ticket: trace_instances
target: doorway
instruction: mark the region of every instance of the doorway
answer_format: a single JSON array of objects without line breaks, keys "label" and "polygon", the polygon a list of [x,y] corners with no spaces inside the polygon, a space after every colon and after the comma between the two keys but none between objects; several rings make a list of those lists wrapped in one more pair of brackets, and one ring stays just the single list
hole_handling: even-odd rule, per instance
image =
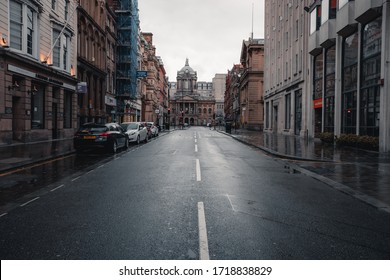
[{"label": "doorway", "polygon": [[274,106],[273,109],[273,132],[276,133],[278,132],[278,106]]},{"label": "doorway", "polygon": [[58,115],[57,108],[57,103],[52,103],[52,139],[57,139],[58,137],[58,128],[57,113]]},{"label": "doorway", "polygon": [[22,141],[22,132],[24,129],[24,122],[23,117],[24,119],[24,113],[22,104],[22,98],[13,95],[12,100],[12,116],[13,114],[12,121],[12,140]]},{"label": "doorway", "polygon": [[295,93],[295,131],[295,135],[299,135],[301,130],[302,112],[302,90],[300,90]]}]

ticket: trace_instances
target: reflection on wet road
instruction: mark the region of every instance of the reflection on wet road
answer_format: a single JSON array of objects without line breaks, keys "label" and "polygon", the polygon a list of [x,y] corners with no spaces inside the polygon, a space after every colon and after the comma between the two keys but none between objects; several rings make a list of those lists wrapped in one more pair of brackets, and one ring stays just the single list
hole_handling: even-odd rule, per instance
[{"label": "reflection on wet road", "polygon": [[[2,206],[26,195],[48,186],[53,183],[70,176],[73,174],[92,169],[96,164],[110,160],[119,155],[114,155],[100,151],[91,151],[81,154],[74,154],[37,164],[29,167],[14,171],[0,174],[0,178],[1,182],[0,187],[0,206]],[[129,150],[136,148],[132,147]]]}]

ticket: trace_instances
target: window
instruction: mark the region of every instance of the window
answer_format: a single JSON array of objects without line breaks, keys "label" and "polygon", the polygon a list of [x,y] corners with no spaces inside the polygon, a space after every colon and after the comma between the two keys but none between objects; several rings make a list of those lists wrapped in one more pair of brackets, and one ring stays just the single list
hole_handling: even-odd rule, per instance
[{"label": "window", "polygon": [[362,52],[361,75],[360,107],[360,122],[359,135],[379,136],[380,87],[377,82],[380,78],[381,68],[381,57],[382,35],[382,17],[378,17],[377,19],[365,25],[362,32]]},{"label": "window", "polygon": [[27,53],[31,55],[33,54],[34,33],[34,13],[32,9],[28,8],[27,11]]},{"label": "window", "polygon": [[51,3],[51,8],[52,10],[56,10],[56,0],[52,0]]},{"label": "window", "polygon": [[37,19],[38,21],[36,10],[34,10],[34,7],[27,6],[26,4],[21,3],[11,0],[10,3],[10,47],[28,54],[35,56],[37,55],[37,36],[36,32],[37,28]]},{"label": "window", "polygon": [[310,34],[312,34],[319,29],[321,22],[321,6],[318,6],[312,10],[310,14]]},{"label": "window", "polygon": [[65,33],[63,33],[60,37],[60,31],[56,29],[53,29],[53,42],[52,44],[54,45],[52,53],[52,62],[54,66],[61,68],[65,70],[69,70],[69,65],[68,61],[69,59],[69,47],[70,37]]},{"label": "window", "polygon": [[325,64],[326,62],[325,73],[325,91],[324,95],[325,99],[324,124],[324,131],[329,132],[334,132],[334,118],[335,86],[335,53],[336,49],[334,45],[332,47],[326,50],[326,59]]},{"label": "window", "polygon": [[64,19],[67,20],[68,20],[69,10],[69,0],[67,0],[65,1],[64,14]]},{"label": "window", "polygon": [[59,67],[60,67],[60,63],[61,59],[60,60],[61,45],[61,41],[59,37],[61,31],[53,30],[53,45],[54,45],[52,53],[53,57],[53,65]]},{"label": "window", "polygon": [[322,90],[323,70],[323,55],[322,53],[314,58],[314,81],[313,98],[314,100],[322,98]]},{"label": "window", "polygon": [[322,15],[321,24],[324,24],[328,19],[332,19],[336,18],[336,12],[337,0],[323,0],[322,3],[322,11],[323,11]]},{"label": "window", "polygon": [[14,49],[22,50],[22,37],[23,25],[22,4],[18,3],[14,1],[10,1],[10,44],[11,48],[16,48]]},{"label": "window", "polygon": [[357,74],[358,52],[358,34],[354,33],[348,37],[343,39],[343,45],[342,54],[343,60],[342,83],[342,117],[341,132],[347,134],[356,134],[357,118]]}]

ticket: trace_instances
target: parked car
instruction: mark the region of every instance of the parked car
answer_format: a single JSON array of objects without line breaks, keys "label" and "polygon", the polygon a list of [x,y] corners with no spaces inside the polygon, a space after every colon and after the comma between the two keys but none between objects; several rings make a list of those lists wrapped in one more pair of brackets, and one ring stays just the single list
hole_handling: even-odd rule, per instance
[{"label": "parked car", "polygon": [[152,133],[151,129],[147,124],[147,122],[141,122],[147,130],[148,139],[151,139],[152,137]]},{"label": "parked car", "polygon": [[154,137],[158,136],[159,134],[159,130],[157,126],[153,124],[155,123],[152,122],[147,122],[147,126],[150,128],[151,132],[151,136]]},{"label": "parked car", "polygon": [[74,136],[74,147],[78,153],[88,148],[103,148],[111,152],[116,153],[118,148],[128,148],[128,141],[127,136],[121,126],[116,123],[99,124],[93,123],[86,123],[81,126]]},{"label": "parked car", "polygon": [[143,123],[139,122],[126,122],[121,124],[121,126],[124,130],[128,138],[129,143],[130,142],[136,142],[138,145],[141,141],[148,142],[148,132],[147,127],[145,127]]}]

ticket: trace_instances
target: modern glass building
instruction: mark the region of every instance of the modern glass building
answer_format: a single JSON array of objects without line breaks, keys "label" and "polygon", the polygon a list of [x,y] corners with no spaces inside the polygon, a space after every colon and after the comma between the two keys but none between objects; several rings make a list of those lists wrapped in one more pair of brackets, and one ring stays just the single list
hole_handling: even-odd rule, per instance
[{"label": "modern glass building", "polygon": [[310,18],[309,23],[309,31],[308,50],[310,55],[309,60],[309,71],[310,79],[307,97],[312,109],[307,111],[308,124],[312,122],[313,126],[308,126],[309,135],[315,136],[322,132],[332,132],[336,135],[345,134],[353,134],[379,137],[380,151],[390,151],[390,74],[389,70],[390,64],[390,33],[390,3],[386,1],[367,0],[363,1],[331,0],[317,0],[306,8]]}]

